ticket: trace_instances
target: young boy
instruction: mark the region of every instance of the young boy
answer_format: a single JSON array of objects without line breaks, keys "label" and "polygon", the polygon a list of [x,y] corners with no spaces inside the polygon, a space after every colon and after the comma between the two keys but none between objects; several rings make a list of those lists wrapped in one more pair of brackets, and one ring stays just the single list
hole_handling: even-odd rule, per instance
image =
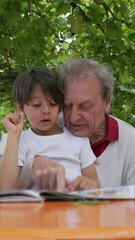
[{"label": "young boy", "polygon": [[[88,138],[77,137],[72,135],[66,128],[60,128],[57,124],[57,120],[61,105],[63,96],[58,87],[57,78],[54,73],[45,68],[35,67],[21,74],[16,78],[13,91],[13,96],[17,105],[18,113],[11,113],[3,119],[3,123],[8,133],[7,141],[4,154],[0,166],[0,189],[16,188],[19,180],[20,170],[26,161],[33,157],[33,158],[37,155],[45,156],[50,158],[64,166],[67,180],[67,189],[70,182],[74,181],[77,177],[81,176],[81,180],[74,190],[99,187],[99,184],[94,164],[96,158],[89,146],[89,142]],[[27,131],[23,131],[24,120],[24,116],[26,116],[31,126]]]}]

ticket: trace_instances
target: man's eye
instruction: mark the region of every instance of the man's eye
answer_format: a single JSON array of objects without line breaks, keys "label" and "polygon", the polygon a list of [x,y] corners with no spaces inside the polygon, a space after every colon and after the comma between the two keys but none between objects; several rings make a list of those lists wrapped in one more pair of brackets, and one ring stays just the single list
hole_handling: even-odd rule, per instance
[{"label": "man's eye", "polygon": [[91,105],[83,105],[82,104],[81,109],[85,111],[90,111],[92,107]]}]

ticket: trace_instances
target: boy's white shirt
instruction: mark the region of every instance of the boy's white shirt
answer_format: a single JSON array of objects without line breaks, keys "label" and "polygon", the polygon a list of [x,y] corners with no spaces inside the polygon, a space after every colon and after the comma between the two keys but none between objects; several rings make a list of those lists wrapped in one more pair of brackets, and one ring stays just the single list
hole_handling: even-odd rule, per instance
[{"label": "boy's white shirt", "polygon": [[82,169],[87,167],[93,163],[96,159],[96,158],[90,146],[89,139],[85,137],[85,138],[74,136],[65,128],[63,126],[63,133],[49,136],[41,136],[36,134],[30,129],[27,130],[22,132],[20,139],[19,148],[18,165],[22,167],[28,161],[32,162],[30,161],[35,158],[33,157],[36,155],[40,155],[45,156],[52,159],[54,161],[64,166],[66,174],[66,178],[70,181],[74,180],[78,176],[82,175],[81,171]]}]

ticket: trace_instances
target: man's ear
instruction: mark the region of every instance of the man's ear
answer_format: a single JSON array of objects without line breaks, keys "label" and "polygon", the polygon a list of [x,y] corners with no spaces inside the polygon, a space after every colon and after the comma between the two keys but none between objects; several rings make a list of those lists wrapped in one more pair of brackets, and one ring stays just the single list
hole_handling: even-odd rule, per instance
[{"label": "man's ear", "polygon": [[111,105],[111,101],[110,101],[106,103],[105,112],[108,113],[109,113],[109,112]]}]

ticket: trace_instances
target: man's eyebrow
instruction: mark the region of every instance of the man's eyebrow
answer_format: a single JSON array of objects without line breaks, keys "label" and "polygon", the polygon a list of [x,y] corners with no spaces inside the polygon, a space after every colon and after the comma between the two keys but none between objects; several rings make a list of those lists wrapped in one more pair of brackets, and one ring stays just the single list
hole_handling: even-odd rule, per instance
[{"label": "man's eyebrow", "polygon": [[[88,100],[84,100],[84,101],[79,103],[79,105],[82,105],[91,104],[91,102],[88,98]],[[64,104],[71,104],[73,103],[68,100],[64,100]]]},{"label": "man's eyebrow", "polygon": [[68,100],[64,99],[64,103],[67,103],[69,104],[72,103]]},{"label": "man's eyebrow", "polygon": [[92,102],[90,100],[86,100],[82,102],[80,102],[81,105],[90,104]]}]

